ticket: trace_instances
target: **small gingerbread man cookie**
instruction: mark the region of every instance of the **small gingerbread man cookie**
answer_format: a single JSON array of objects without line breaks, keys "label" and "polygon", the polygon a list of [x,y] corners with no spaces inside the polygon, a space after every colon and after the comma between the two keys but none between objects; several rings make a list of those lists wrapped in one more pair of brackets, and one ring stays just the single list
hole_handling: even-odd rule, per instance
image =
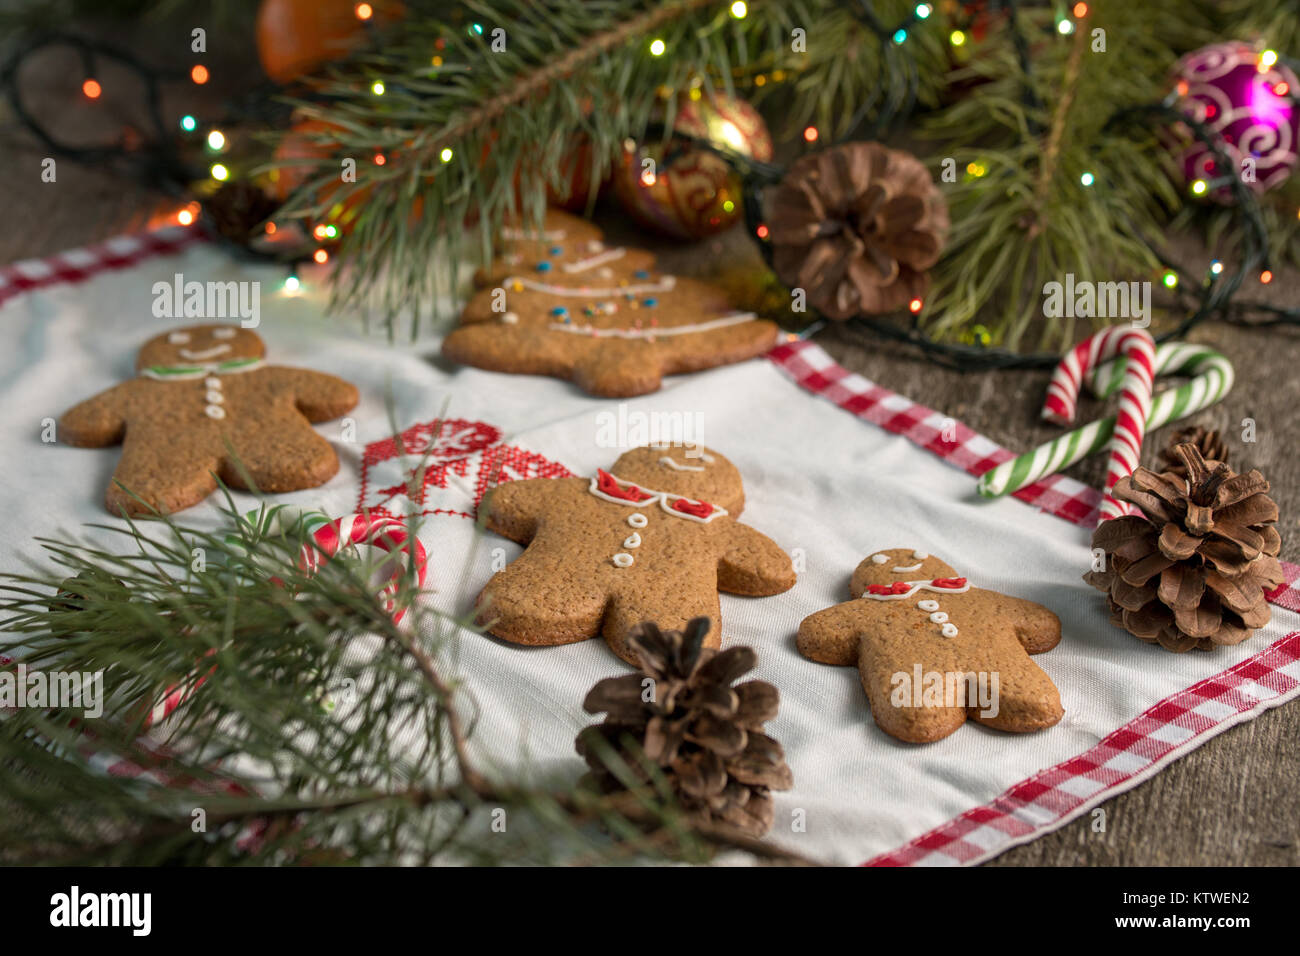
[{"label": "small gingerbread man cookie", "polygon": [[610,472],[600,470],[591,478],[513,480],[490,491],[481,508],[489,529],[526,546],[524,554],[490,580],[477,600],[478,619],[493,635],[524,645],[560,645],[603,635],[613,652],[631,664],[637,661],[628,636],[635,626],[648,620],[667,630],[681,630],[692,618],[705,617],[712,623],[704,646],[720,646],[720,591],[760,597],[784,592],[796,582],[791,560],[771,539],[737,520],[744,505],[743,484],[735,466],[715,450],[664,444],[634,449],[620,456]]},{"label": "small gingerbread man cookie", "polygon": [[216,489],[218,477],[230,487],[276,493],[320,486],[338,471],[338,457],[329,443],[312,429],[311,424],[337,418],[357,405],[357,388],[334,376],[315,371],[265,365],[265,344],[255,332],[238,326],[206,323],[163,333],[146,342],[137,356],[138,377],[113,387],[67,411],[58,423],[58,436],[71,445],[91,448],[122,444],[123,452],[105,496],[109,512],[131,516],[175,513],[200,502]]},{"label": "small gingerbread man cookie", "polygon": [[799,626],[797,649],[810,660],[842,666],[857,666],[877,725],[904,742],[931,743],[950,735],[969,718],[1002,731],[1027,732],[1053,726],[1064,716],[1058,693],[1049,676],[1028,657],[1054,648],[1062,636],[1058,617],[1049,610],[1033,602],[977,588],[942,561],[920,550],[898,549],[878,552],[865,559],[853,573],[850,600],[807,617]]}]

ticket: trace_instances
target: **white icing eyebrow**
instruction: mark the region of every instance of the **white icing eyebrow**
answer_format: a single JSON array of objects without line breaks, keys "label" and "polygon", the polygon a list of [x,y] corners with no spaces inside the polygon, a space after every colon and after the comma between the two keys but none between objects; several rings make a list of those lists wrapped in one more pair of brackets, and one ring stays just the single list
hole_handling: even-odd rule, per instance
[{"label": "white icing eyebrow", "polygon": [[178,345],[188,343],[191,339],[190,334],[182,331],[175,331],[168,334],[167,341],[171,344]]},{"label": "white icing eyebrow", "polygon": [[664,464],[677,471],[703,472],[706,469],[702,466],[692,466],[679,463],[669,456],[664,456],[659,459],[660,463]]}]

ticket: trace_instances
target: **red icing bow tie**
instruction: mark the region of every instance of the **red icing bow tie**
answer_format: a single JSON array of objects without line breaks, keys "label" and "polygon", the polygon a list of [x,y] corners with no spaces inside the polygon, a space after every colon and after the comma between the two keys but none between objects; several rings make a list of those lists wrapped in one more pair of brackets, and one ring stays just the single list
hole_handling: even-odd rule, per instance
[{"label": "red icing bow tie", "polygon": [[694,501],[684,498],[678,498],[672,501],[671,508],[684,514],[699,518],[706,518],[715,510],[713,505],[703,501]]},{"label": "red icing bow tie", "polygon": [[913,587],[906,582],[899,581],[888,585],[870,585],[866,588],[868,593],[881,595],[896,594],[907,594]]},{"label": "red icing bow tie", "polygon": [[630,484],[623,486],[610,474],[598,468],[597,473],[597,487],[602,493],[612,497],[637,503],[645,501],[655,496],[643,491],[635,485]]},{"label": "red icing bow tie", "polygon": [[[895,595],[908,594],[917,586],[916,582],[897,581],[890,584],[878,584],[868,585],[866,591],[871,594],[878,595]],[[961,589],[967,585],[967,579],[963,577],[933,579],[929,582],[931,587],[946,589]]]},{"label": "red icing bow tie", "polygon": [[624,501],[638,505],[653,499],[659,499],[662,507],[667,511],[706,522],[713,517],[727,514],[725,509],[702,500],[694,500],[667,492],[645,490],[634,484],[623,481],[605,470],[597,469],[593,490],[609,500]]}]

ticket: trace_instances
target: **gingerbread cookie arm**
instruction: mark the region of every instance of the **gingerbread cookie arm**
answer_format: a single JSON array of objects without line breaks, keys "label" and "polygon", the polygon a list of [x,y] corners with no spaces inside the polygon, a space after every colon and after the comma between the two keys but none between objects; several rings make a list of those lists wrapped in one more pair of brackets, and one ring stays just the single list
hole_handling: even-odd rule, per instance
[{"label": "gingerbread cookie arm", "polygon": [[70,445],[78,447],[105,447],[121,443],[125,435],[126,424],[125,413],[130,395],[137,386],[137,381],[128,381],[108,389],[68,410],[58,421],[59,436]]},{"label": "gingerbread cookie arm", "polygon": [[359,400],[359,393],[355,386],[333,375],[308,369],[276,367],[272,370],[277,380],[285,385],[292,391],[296,407],[312,423],[324,422],[340,417],[356,406]]},{"label": "gingerbread cookie arm", "polygon": [[729,593],[751,596],[768,596],[784,592],[794,585],[796,578],[790,557],[771,539],[751,527],[736,521],[731,521],[722,529],[724,536],[724,549],[718,564],[718,588]]},{"label": "gingerbread cookie arm", "polygon": [[999,594],[999,611],[1003,611],[1014,623],[1016,637],[1028,653],[1037,654],[1054,649],[1061,639],[1061,626],[1059,617],[1044,606],[1031,601]]},{"label": "gingerbread cookie arm", "polygon": [[857,666],[861,636],[861,603],[857,599],[821,610],[805,618],[798,629],[796,647],[803,656],[814,661],[839,666]]},{"label": "gingerbread cookie arm", "polygon": [[570,493],[584,492],[588,479],[578,478],[555,479],[536,478],[506,482],[489,490],[480,507],[480,515],[484,516],[488,529],[522,545],[527,545],[535,535],[539,522],[546,512],[549,502]]}]

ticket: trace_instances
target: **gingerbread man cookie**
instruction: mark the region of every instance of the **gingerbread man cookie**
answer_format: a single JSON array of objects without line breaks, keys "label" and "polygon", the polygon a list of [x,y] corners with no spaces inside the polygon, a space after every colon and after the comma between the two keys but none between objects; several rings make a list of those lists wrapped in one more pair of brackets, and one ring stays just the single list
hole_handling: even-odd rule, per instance
[{"label": "gingerbread man cookie", "polygon": [[744,505],[743,481],[734,465],[716,451],[677,445],[639,447],[620,456],[609,473],[599,469],[594,477],[511,481],[492,489],[481,508],[488,528],[527,547],[524,554],[489,581],[477,599],[477,618],[494,636],[525,645],[563,645],[603,635],[613,652],[630,663],[637,663],[628,635],[639,622],[653,621],[666,630],[680,629],[695,617],[707,617],[712,623],[705,646],[720,646],[720,590],[739,595],[768,596],[788,590],[796,581],[790,558],[771,539],[737,520]]},{"label": "gingerbread man cookie", "polygon": [[595,225],[552,209],[540,233],[507,228],[502,256],[476,275],[483,287],[467,304],[458,327],[444,341],[442,353],[453,361],[500,372],[547,375],[571,380],[590,393],[610,397],[638,395],[658,390],[663,375],[701,370],[758,356],[776,344],[779,331],[773,323],[731,309],[725,293],[714,286],[653,271],[653,256],[643,251],[606,245]]},{"label": "gingerbread man cookie", "polygon": [[850,589],[853,599],[807,617],[799,627],[797,649],[812,661],[842,666],[857,666],[876,722],[884,731],[908,743],[935,742],[954,732],[968,718],[1002,731],[1032,732],[1055,724],[1064,716],[1056,686],[1028,656],[1055,648],[1061,637],[1059,618],[1040,604],[974,587],[945,563],[921,551],[900,549],[877,552],[864,560],[853,573]]},{"label": "gingerbread man cookie", "polygon": [[59,438],[76,447],[103,447],[121,443],[123,452],[105,496],[109,511],[130,516],[177,512],[204,500],[217,486],[217,477],[231,487],[277,493],[317,486],[329,480],[338,470],[338,458],[329,443],[311,428],[311,424],[337,418],[353,408],[359,399],[356,387],[338,378],[315,371],[265,365],[264,341],[251,330],[232,325],[204,324],[163,333],[146,342],[137,356],[138,377],[113,387],[67,411],[58,423]]}]

